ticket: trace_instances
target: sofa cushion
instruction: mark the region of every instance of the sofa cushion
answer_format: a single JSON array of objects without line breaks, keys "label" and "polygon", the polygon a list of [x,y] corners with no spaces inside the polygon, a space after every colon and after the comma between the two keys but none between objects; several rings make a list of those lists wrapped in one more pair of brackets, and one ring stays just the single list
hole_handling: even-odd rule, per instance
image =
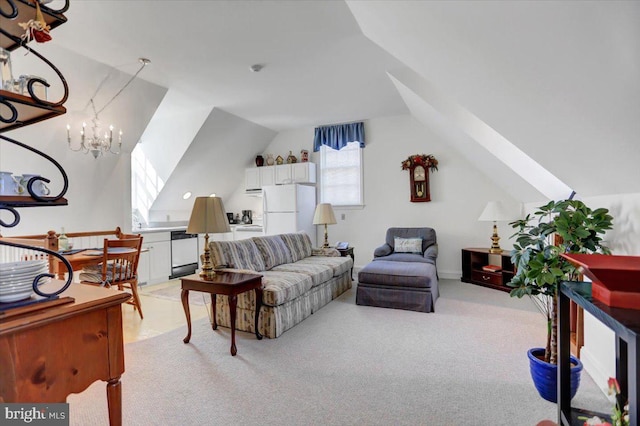
[{"label": "sofa cushion", "polygon": [[330,266],[325,264],[309,262],[305,262],[306,258],[297,262],[278,265],[272,270],[295,272],[311,276],[314,287],[326,281],[330,280],[333,276],[333,268]]},{"label": "sofa cushion", "polygon": [[408,238],[394,237],[394,251],[398,253],[422,253],[422,238]]},{"label": "sofa cushion", "polygon": [[311,256],[312,252],[312,244],[309,236],[303,232],[298,233],[280,234],[282,239],[289,249],[292,257],[292,261],[295,262],[305,258]]},{"label": "sofa cushion", "polygon": [[265,264],[265,269],[269,270],[276,266],[283,264],[292,262],[291,254],[287,246],[279,235],[274,235],[272,236],[254,237],[253,240],[262,256]]},{"label": "sofa cushion", "polygon": [[255,271],[265,271],[265,266],[263,258],[255,243],[252,239],[246,239],[237,241],[214,241],[209,243],[212,261],[215,266],[226,265],[230,268],[239,269],[243,269]]},{"label": "sofa cushion", "polygon": [[313,284],[312,278],[308,275],[299,273],[273,269],[269,271],[264,271],[262,280],[263,286],[263,304],[271,306],[278,306],[297,298],[312,288]]},{"label": "sofa cushion", "polygon": [[353,261],[350,256],[342,257],[312,256],[311,256],[296,262],[296,265],[300,265],[302,268],[305,265],[324,265],[330,267],[333,271],[333,276],[335,277],[340,275],[348,271],[353,267]]}]

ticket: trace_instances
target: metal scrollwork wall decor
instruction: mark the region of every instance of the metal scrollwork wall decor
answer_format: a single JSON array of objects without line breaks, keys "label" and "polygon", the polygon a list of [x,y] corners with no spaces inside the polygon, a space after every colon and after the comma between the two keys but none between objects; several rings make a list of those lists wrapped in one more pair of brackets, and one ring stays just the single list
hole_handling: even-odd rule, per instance
[{"label": "metal scrollwork wall decor", "polygon": [[[49,83],[39,77],[31,78],[26,85],[27,94],[18,94],[5,90],[0,91],[0,133],[25,126],[63,114],[67,111],[63,106],[69,95],[68,85],[62,73],[47,59],[27,44],[31,42],[45,42],[51,39],[48,31],[66,22],[66,18],[62,14],[69,9],[69,0],[65,0],[64,5],[59,9],[53,9],[41,4],[36,0],[0,0],[0,47],[9,51],[24,48],[27,52],[45,63],[58,77],[63,87],[63,94],[60,100],[51,102],[38,96],[34,88],[35,84],[50,87]],[[68,177],[61,165],[50,156],[24,143],[0,134],[0,142],[10,143],[40,156],[54,165],[61,174],[63,182],[62,189],[59,194],[52,196],[43,196],[36,193],[33,186],[38,180],[49,184],[51,179],[41,176],[34,176],[29,179],[26,186],[29,196],[0,195],[0,211],[8,211],[13,217],[8,221],[0,220],[0,226],[10,228],[19,224],[20,218],[17,208],[50,206],[67,204],[64,196],[68,188]],[[57,258],[64,265],[69,277],[59,289],[51,293],[40,290],[38,283],[44,277],[55,277],[50,273],[40,274],[34,278],[33,291],[38,295],[48,299],[54,298],[68,288],[73,278],[73,272],[70,263],[60,254],[45,248],[26,245],[0,240],[0,245],[38,251]]]}]

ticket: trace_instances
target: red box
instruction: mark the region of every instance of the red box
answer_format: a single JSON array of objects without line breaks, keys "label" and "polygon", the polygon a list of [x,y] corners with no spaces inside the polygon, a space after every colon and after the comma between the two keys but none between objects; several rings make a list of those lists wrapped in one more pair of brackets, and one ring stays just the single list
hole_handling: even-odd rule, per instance
[{"label": "red box", "polygon": [[640,310],[640,256],[626,256],[595,254],[562,254],[562,256],[578,267],[580,271],[592,280],[592,298],[612,307]]}]

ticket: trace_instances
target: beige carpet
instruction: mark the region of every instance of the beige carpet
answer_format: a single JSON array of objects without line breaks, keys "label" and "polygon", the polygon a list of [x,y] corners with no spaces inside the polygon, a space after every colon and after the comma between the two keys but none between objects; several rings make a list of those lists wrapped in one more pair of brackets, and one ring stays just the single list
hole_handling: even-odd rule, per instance
[{"label": "beige carpet", "polygon": [[[190,344],[183,344],[184,328],[125,346],[126,371],[122,377],[123,425],[321,425],[534,426],[539,420],[557,418],[556,406],[539,397],[531,381],[526,351],[541,344],[545,337],[544,319],[527,300],[513,299],[505,293],[452,280],[442,280],[441,296],[431,314],[354,305],[355,288],[350,290],[278,338],[258,340],[251,333],[237,332],[237,357],[229,355],[230,331],[225,327],[213,332],[206,318],[195,322]],[[104,425],[108,423],[105,384],[99,381],[80,394],[69,396],[71,425]],[[610,406],[605,396],[587,374],[583,373],[581,385],[573,405],[606,412]]]},{"label": "beige carpet", "polygon": [[[180,282],[178,281],[162,288],[154,289],[152,285],[147,289],[140,288],[140,292],[145,295],[173,301],[181,302],[181,291]],[[203,305],[211,303],[211,296],[205,293],[193,291],[189,291],[189,305]]]}]

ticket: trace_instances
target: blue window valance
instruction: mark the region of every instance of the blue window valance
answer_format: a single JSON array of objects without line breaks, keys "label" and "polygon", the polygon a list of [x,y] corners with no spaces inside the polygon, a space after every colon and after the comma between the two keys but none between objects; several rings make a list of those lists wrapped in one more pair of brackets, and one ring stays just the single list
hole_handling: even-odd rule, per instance
[{"label": "blue window valance", "polygon": [[314,144],[314,152],[318,151],[323,144],[337,150],[341,149],[351,142],[359,142],[361,148],[364,148],[365,144],[364,133],[364,126],[363,122],[355,122],[357,123],[352,123],[336,125],[315,127]]}]

